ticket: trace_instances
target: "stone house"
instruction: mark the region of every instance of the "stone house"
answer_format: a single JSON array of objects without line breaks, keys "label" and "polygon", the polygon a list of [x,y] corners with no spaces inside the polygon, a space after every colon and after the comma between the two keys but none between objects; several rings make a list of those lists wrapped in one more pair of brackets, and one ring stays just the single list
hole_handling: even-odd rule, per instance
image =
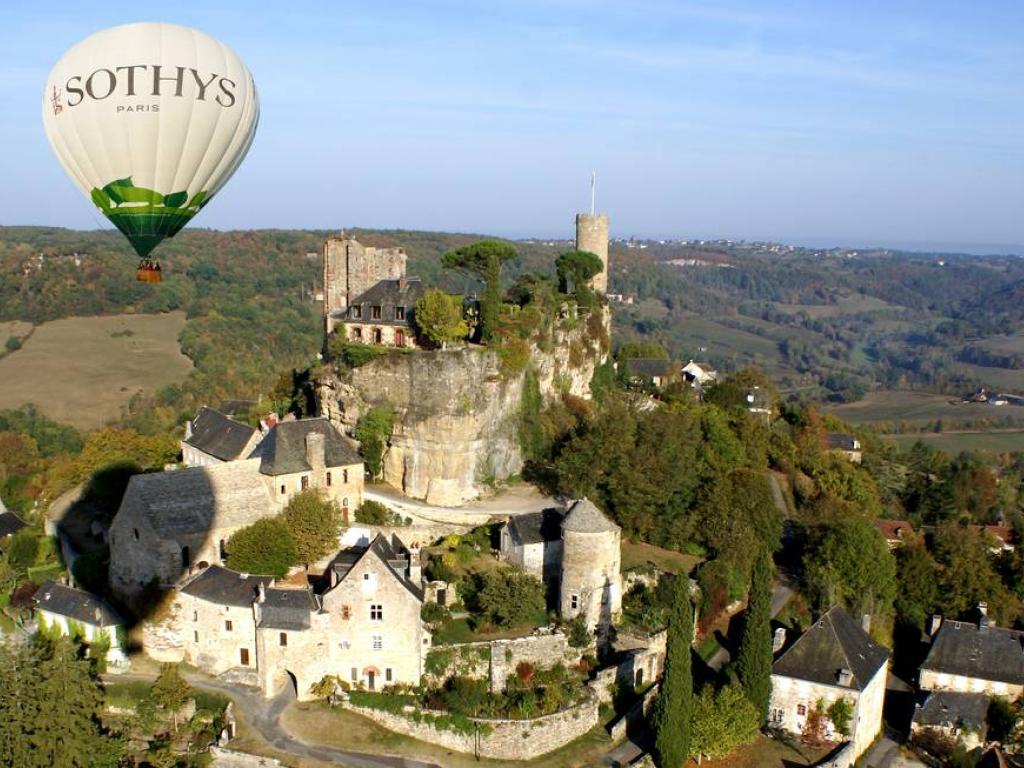
[{"label": "stone house", "polygon": [[0,499],[0,554],[4,551],[5,546],[8,539],[20,530],[28,525],[12,512],[6,510],[1,499]]},{"label": "stone house", "polygon": [[987,716],[990,700],[988,695],[981,693],[970,693],[947,691],[935,691],[929,693],[923,703],[916,705],[910,730],[912,736],[928,730],[937,732],[961,742],[968,751],[984,745],[987,726]]},{"label": "stone house", "polygon": [[669,360],[657,358],[630,358],[625,361],[626,371],[632,383],[640,385],[650,382],[656,387],[660,388],[667,383],[672,372],[673,362]]},{"label": "stone house", "polygon": [[931,648],[919,671],[918,688],[928,691],[947,691],[979,693],[1017,698],[1024,694],[1024,632],[1001,628],[991,625],[982,603],[977,621],[944,621],[938,616],[932,618],[929,628],[932,639]]},{"label": "stone house", "polygon": [[260,431],[243,423],[239,422],[216,410],[203,406],[199,410],[195,418],[186,423],[185,436],[181,442],[182,460],[186,467],[205,466],[244,459],[250,455],[262,437]]},{"label": "stone house", "polygon": [[356,299],[382,280],[397,280],[406,276],[407,254],[400,248],[379,248],[363,245],[353,238],[343,236],[325,239],[323,250],[324,319],[326,335],[330,335],[339,324],[343,322],[348,308]]},{"label": "stone house", "polygon": [[395,347],[417,348],[414,322],[415,305],[425,292],[424,284],[417,278],[402,278],[382,280],[354,299],[342,315],[348,341]]},{"label": "stone house", "polygon": [[86,643],[91,643],[105,634],[110,643],[106,661],[115,665],[126,663],[127,659],[123,645],[124,620],[106,603],[90,593],[47,580],[33,596],[36,618],[49,627],[58,629],[62,635],[70,636],[79,632]]},{"label": "stone house", "polygon": [[431,636],[419,617],[424,597],[417,569],[413,566],[414,555],[396,539],[389,541],[379,534],[368,547],[341,551],[327,569],[322,582],[315,588],[284,588],[268,576],[241,574],[213,564],[183,584],[177,592],[178,613],[185,660],[214,675],[229,672],[258,686],[269,697],[290,681],[301,698],[311,698],[310,687],[331,674],[354,686],[375,690],[396,683],[418,684],[423,673],[423,664]]},{"label": "stone house", "polygon": [[836,432],[827,432],[824,439],[826,451],[840,456],[854,463],[861,463],[863,455],[861,443],[855,436],[849,434]]},{"label": "stone house", "polygon": [[278,507],[282,508],[298,493],[309,488],[319,488],[324,495],[338,503],[345,523],[349,523],[349,515],[363,504],[364,466],[355,443],[346,437],[324,417],[275,423],[249,457],[258,461],[258,471],[266,488]]},{"label": "stone house", "polygon": [[564,517],[561,527],[562,549],[560,572],[559,603],[560,615],[566,621],[582,615],[589,629],[604,632],[620,617],[622,608],[621,543],[621,529],[590,501],[585,498],[575,502]]},{"label": "stone house", "polygon": [[265,476],[260,473],[260,459],[249,460],[132,476],[110,530],[110,580],[115,593],[131,598],[152,582],[165,587],[171,586],[194,568],[222,562],[226,540],[237,530],[280,511],[271,494]]},{"label": "stone house", "polygon": [[184,660],[216,676],[236,667],[255,679],[257,664],[256,622],[253,607],[262,589],[273,582],[272,577],[239,573],[216,565],[211,565],[183,584],[178,591],[177,598],[181,608],[180,614],[182,643],[184,650]]},{"label": "stone house", "polygon": [[548,509],[541,511],[513,516],[502,526],[500,533],[499,559],[519,567],[527,573],[544,582],[557,581],[562,557],[561,514],[556,509]]},{"label": "stone house", "polygon": [[691,359],[687,364],[682,367],[681,371],[683,379],[698,389],[702,388],[706,385],[713,383],[717,378],[717,372],[709,363],[703,362],[698,362]]},{"label": "stone house", "polygon": [[842,737],[827,716],[825,722],[826,737],[838,740],[844,738],[852,744],[854,760],[860,756],[881,731],[883,705],[888,665],[888,651],[871,639],[870,635],[840,607],[833,607],[823,615],[774,662],[771,675],[772,689],[769,707],[769,726],[797,735],[803,734],[810,714],[819,708],[825,710],[839,699],[845,699],[852,709],[847,737]]}]

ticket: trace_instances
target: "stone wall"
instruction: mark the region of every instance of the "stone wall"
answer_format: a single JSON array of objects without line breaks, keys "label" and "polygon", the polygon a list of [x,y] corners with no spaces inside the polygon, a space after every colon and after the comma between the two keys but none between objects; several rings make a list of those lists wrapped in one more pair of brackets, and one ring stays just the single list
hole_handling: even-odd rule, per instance
[{"label": "stone wall", "polygon": [[494,759],[513,760],[530,760],[566,745],[594,728],[599,722],[599,706],[595,697],[589,695],[583,702],[571,708],[549,715],[527,720],[479,719],[475,721],[489,729],[489,733],[463,734],[448,730],[438,730],[428,723],[416,723],[408,717],[370,708],[348,705],[351,710],[368,718],[393,731],[456,751]]},{"label": "stone wall", "polygon": [[559,631],[548,634],[537,634],[519,638],[434,647],[429,654],[448,654],[448,662],[442,670],[429,676],[439,683],[451,676],[456,675],[489,679],[491,692],[503,692],[506,688],[508,676],[515,674],[517,665],[526,661],[537,669],[549,669],[560,663],[567,666],[579,662],[581,655],[579,650],[570,647],[566,636]]},{"label": "stone wall", "polygon": [[211,746],[210,751],[212,768],[285,768],[285,764],[275,759],[271,758],[228,749],[216,746]]},{"label": "stone wall", "polygon": [[[517,433],[525,372],[504,375],[497,352],[475,346],[471,348],[390,354],[372,361],[338,378],[320,379],[316,390],[321,412],[342,428],[351,432],[361,415],[373,406],[391,406],[399,416],[384,459],[384,480],[407,495],[439,506],[456,506],[478,497],[490,481],[501,481],[519,473],[524,465]],[[531,350],[531,361],[543,399],[550,401],[564,393],[587,398],[594,368],[606,354],[610,313],[605,306],[592,321],[582,316],[571,330],[561,326],[553,332],[551,351]]]},{"label": "stone wall", "polygon": [[333,329],[333,320],[329,314],[334,311],[347,308],[349,302],[383,279],[397,279],[405,276],[407,255],[399,248],[384,248],[366,247],[352,238],[332,237],[325,240],[323,264],[325,330],[329,334]]}]

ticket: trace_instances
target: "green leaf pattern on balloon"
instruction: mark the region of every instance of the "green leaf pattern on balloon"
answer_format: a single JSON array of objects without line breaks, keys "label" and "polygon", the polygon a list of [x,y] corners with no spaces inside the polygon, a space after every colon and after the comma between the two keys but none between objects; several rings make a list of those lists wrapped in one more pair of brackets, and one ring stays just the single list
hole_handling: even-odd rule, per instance
[{"label": "green leaf pattern on balloon", "polygon": [[92,188],[90,196],[93,202],[100,210],[131,242],[140,256],[145,256],[164,238],[174,236],[209,200],[208,190],[199,191],[189,199],[186,190],[165,194],[135,185],[130,177],[115,180],[100,188]]}]

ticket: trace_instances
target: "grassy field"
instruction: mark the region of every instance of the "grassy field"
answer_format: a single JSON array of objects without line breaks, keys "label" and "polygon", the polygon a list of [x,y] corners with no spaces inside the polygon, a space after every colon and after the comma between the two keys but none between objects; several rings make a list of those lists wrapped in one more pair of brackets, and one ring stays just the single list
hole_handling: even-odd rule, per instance
[{"label": "grassy field", "polygon": [[978,342],[977,345],[994,353],[1003,354],[1019,354],[1024,353],[1024,334],[1013,334],[988,337]]},{"label": "grassy field", "polygon": [[625,571],[635,567],[653,565],[661,570],[673,573],[688,573],[701,561],[700,557],[662,548],[642,542],[633,542],[627,539],[623,539],[621,545],[621,569]]},{"label": "grassy field", "polygon": [[[884,421],[924,423],[939,419],[956,420],[999,418],[1014,414],[1004,408],[1000,409],[982,404],[955,404],[951,396],[923,392],[896,390],[880,390],[871,392],[862,400],[826,409],[838,418],[853,424]],[[1024,419],[1024,410],[1020,415]]]},{"label": "grassy field", "polygon": [[789,768],[795,766],[812,766],[829,751],[827,749],[815,748],[801,744],[792,744],[760,735],[755,741],[736,750],[728,756],[719,759],[703,761],[702,768]]},{"label": "grassy field", "polygon": [[835,316],[845,314],[856,314],[868,312],[876,312],[888,310],[897,310],[902,309],[876,297],[855,294],[840,296],[835,304],[814,305],[792,304],[773,302],[773,307],[779,311],[789,314],[805,313],[810,317],[814,318]]},{"label": "grassy field", "polygon": [[[286,728],[308,742],[323,744],[353,751],[408,757],[434,762],[447,768],[469,768],[473,766],[490,766],[494,768],[512,768],[525,764],[521,762],[480,759],[416,740],[390,731],[359,715],[340,709],[332,709],[321,703],[291,704],[283,714],[282,721]],[[568,768],[601,765],[600,756],[611,747],[611,741],[604,729],[599,726],[567,746],[529,762],[534,768]]]},{"label": "grassy field", "polygon": [[191,369],[191,362],[179,349],[178,336],[185,324],[185,313],[175,312],[161,315],[132,315],[62,319],[38,326],[21,349],[0,359],[0,408],[12,408],[33,401],[48,417],[84,429],[95,428],[120,416],[122,408],[135,393],[142,391],[151,392],[163,386],[182,381]]},{"label": "grassy field", "polygon": [[957,368],[962,370],[966,374],[979,380],[987,387],[1006,393],[1024,395],[1024,370],[1017,370],[958,363]]},{"label": "grassy field", "polygon": [[886,436],[886,439],[894,441],[902,450],[908,448],[919,440],[937,449],[956,455],[963,451],[982,450],[997,453],[1024,452],[1024,431],[958,432],[951,432],[896,435]]}]

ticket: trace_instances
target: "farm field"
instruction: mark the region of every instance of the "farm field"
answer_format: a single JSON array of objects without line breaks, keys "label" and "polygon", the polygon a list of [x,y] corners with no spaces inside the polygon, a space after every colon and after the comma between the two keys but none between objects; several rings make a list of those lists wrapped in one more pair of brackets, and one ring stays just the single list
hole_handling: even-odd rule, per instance
[{"label": "farm field", "polygon": [[839,297],[835,304],[808,305],[777,302],[772,302],[773,307],[778,311],[789,314],[805,313],[812,318],[827,317],[845,314],[855,314],[888,310],[902,310],[903,308],[889,303],[876,297],[857,294],[852,294]]},{"label": "farm field", "polygon": [[963,404],[951,402],[954,398],[950,396],[916,391],[890,390],[879,390],[868,393],[862,400],[824,409],[839,418],[853,424],[887,421],[894,422],[904,421],[914,423],[924,423],[942,419],[953,421],[1004,417],[1018,415],[1024,421],[1024,410],[1007,406],[998,408],[982,404]]},{"label": "farm field", "polygon": [[1024,370],[1017,370],[1002,368],[982,366],[962,363],[957,366],[970,376],[979,380],[991,389],[1012,394],[1024,394]]},{"label": "farm field", "polygon": [[986,432],[951,432],[893,435],[887,435],[884,439],[894,441],[902,451],[909,448],[919,440],[930,446],[955,456],[964,451],[981,450],[997,453],[1024,452],[1024,430],[988,431]]},{"label": "farm field", "polygon": [[11,408],[33,402],[49,417],[82,429],[95,428],[120,416],[122,407],[139,391],[152,392],[166,385],[181,382],[191,370],[192,363],[180,350],[178,339],[187,319],[183,311],[157,315],[129,315],[69,318],[48,322],[37,327],[21,349],[0,359],[0,408]]},{"label": "farm field", "polygon": [[[733,357],[734,363],[729,367],[738,368],[751,362],[773,375],[797,376],[797,372],[783,363],[780,357],[777,340],[740,329],[730,327],[703,317],[693,316],[680,321],[680,325],[684,330],[686,339],[692,346],[694,357],[700,347],[706,347],[716,358]],[[740,318],[745,322],[750,318]]]},{"label": "farm field", "polygon": [[1024,334],[991,336],[978,341],[976,345],[994,353],[1007,354],[1020,354],[1024,353]]}]

